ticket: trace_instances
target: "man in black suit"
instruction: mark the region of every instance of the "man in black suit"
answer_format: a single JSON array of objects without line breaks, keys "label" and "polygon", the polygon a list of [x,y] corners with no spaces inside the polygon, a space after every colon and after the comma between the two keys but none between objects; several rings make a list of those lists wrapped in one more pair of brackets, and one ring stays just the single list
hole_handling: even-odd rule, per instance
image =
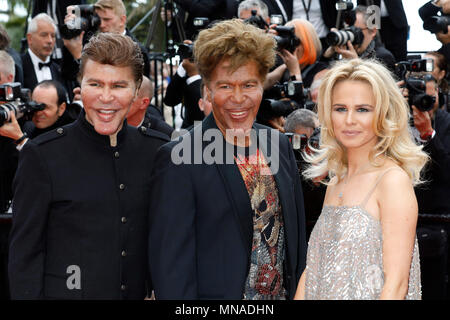
[{"label": "man in black suit", "polygon": [[402,61],[406,60],[407,52],[407,40],[409,29],[407,18],[403,6],[402,0],[358,0],[357,5],[376,5],[380,7],[381,21],[380,31],[381,40],[386,48],[392,53],[397,61]]},{"label": "man in black suit", "polygon": [[422,111],[415,106],[412,106],[414,123],[413,134],[418,142],[424,145],[424,151],[432,158],[424,171],[425,183],[415,188],[420,214],[450,214],[450,202],[448,199],[450,192],[450,115],[447,111],[439,109],[439,103],[438,86],[436,81],[431,75],[426,75],[426,94],[436,97],[436,101],[432,109],[428,111]]},{"label": "man in black suit", "polygon": [[[138,44],[144,60],[144,75],[149,77],[150,69],[150,64],[147,50],[130,32],[126,27],[126,22],[127,18],[126,13],[126,9],[122,1],[123,0],[98,0],[94,5],[95,13],[99,16],[101,23],[99,27],[99,32],[110,32],[125,35],[129,37]],[[79,67],[79,60],[84,42],[87,40],[83,39],[84,33],[78,37],[73,39],[64,39],[63,57],[62,64],[62,70],[64,78],[76,83]],[[64,19],[65,23],[76,18],[75,14],[73,13],[74,9],[71,5],[66,8],[67,13]],[[74,85],[72,89],[76,87],[76,85]]]},{"label": "man in black suit", "polygon": [[145,267],[147,259],[147,245],[148,195],[150,187],[150,174],[156,150],[169,139],[163,134],[144,127],[137,128],[127,125],[125,118],[142,80],[142,68],[143,62],[138,45],[128,37],[113,33],[102,33],[92,38],[83,51],[80,70],[81,94],[84,108],[76,122],[49,132],[27,142],[21,152],[18,168],[14,182],[13,221],[10,237],[9,276],[12,299],[144,299],[150,290],[148,273]]},{"label": "man in black suit", "polygon": [[22,60],[23,73],[24,77],[23,87],[33,90],[36,84],[44,80],[56,80],[62,83],[61,73],[59,65],[50,58],[55,45],[56,27],[51,17],[44,13],[41,13],[33,18],[28,26],[27,35],[28,51],[21,56]]},{"label": "man in black suit", "polygon": [[355,10],[356,21],[354,22],[354,26],[361,29],[363,34],[363,38],[362,43],[353,45],[350,40],[346,42],[348,43],[340,46],[329,47],[323,56],[329,57],[334,52],[341,54],[344,59],[358,58],[375,58],[381,61],[391,72],[395,72],[395,58],[391,52],[387,50],[377,38],[377,31],[376,26],[370,27],[367,22],[369,21],[369,15],[365,6],[358,6]]},{"label": "man in black suit", "polygon": [[[424,22],[429,22],[429,19],[433,16],[437,16],[439,12],[442,15],[450,15],[450,0],[434,0],[426,3],[419,9],[419,14],[421,18]],[[436,39],[442,43],[442,47],[437,51],[444,55],[447,61],[450,61],[450,27],[447,25],[447,31],[440,31],[435,33]]]},{"label": "man in black suit", "polygon": [[212,113],[201,123],[182,136],[180,140],[164,145],[158,152],[154,168],[150,200],[149,263],[156,299],[289,299],[293,297],[306,261],[305,222],[302,190],[294,155],[288,139],[275,130],[254,123],[262,99],[264,78],[275,60],[274,39],[254,26],[236,19],[219,22],[212,28],[201,31],[194,45],[195,59],[206,88],[206,98],[212,105]]},{"label": "man in black suit", "polygon": [[[199,121],[203,120],[204,116],[200,109],[198,107],[198,102],[201,97],[200,87],[201,81],[201,77],[192,58],[188,58],[183,59],[168,85],[163,100],[166,105],[174,107],[180,103],[183,103],[182,114],[183,119],[182,128],[187,128],[193,125],[195,121]],[[186,43],[192,44],[191,40],[185,40]]]}]

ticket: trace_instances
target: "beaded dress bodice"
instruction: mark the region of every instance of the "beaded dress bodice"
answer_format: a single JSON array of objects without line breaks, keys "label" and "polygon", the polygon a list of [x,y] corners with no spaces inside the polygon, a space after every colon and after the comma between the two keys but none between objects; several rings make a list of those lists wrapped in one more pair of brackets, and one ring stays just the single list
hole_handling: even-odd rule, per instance
[{"label": "beaded dress bodice", "polygon": [[[373,300],[379,298],[384,283],[382,245],[382,234],[381,223],[363,208],[370,195],[369,193],[361,205],[351,206],[333,206],[325,205],[317,222],[311,234],[308,246],[305,289],[305,299],[314,300],[324,299],[353,300]],[[413,252],[409,278],[409,286],[406,299],[421,299],[420,268],[417,238],[416,238]]]}]

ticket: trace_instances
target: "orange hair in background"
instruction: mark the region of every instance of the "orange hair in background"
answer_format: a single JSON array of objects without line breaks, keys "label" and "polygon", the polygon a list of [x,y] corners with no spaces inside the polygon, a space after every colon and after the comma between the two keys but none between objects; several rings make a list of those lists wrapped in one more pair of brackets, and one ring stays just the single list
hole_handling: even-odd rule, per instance
[{"label": "orange hair in background", "polygon": [[315,63],[317,59],[320,55],[322,50],[322,45],[313,26],[309,21],[302,19],[294,19],[286,23],[286,26],[294,26],[296,35],[300,40],[304,50],[303,56],[299,59],[299,64],[308,65]]}]

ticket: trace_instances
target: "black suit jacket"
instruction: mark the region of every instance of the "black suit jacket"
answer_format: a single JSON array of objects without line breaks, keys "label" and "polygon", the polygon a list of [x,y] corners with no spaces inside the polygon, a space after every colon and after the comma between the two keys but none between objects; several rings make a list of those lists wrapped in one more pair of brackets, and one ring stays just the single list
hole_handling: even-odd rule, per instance
[{"label": "black suit jacket", "polygon": [[[246,279],[249,269],[253,230],[253,214],[248,193],[238,168],[236,164],[205,163],[197,164],[175,164],[173,154],[177,154],[181,147],[194,150],[191,154],[185,154],[187,161],[192,161],[210,146],[208,142],[202,140],[202,130],[214,129],[218,131],[212,113],[202,122],[202,126],[196,126],[179,140],[165,145],[160,149],[156,157],[152,181],[153,187],[150,196],[149,262],[156,299],[242,299]],[[281,205],[285,228],[285,248],[284,281],[289,299],[294,296],[298,281],[305,267],[306,252],[304,210],[302,190],[294,155],[288,139],[275,130],[254,123],[254,129],[258,132],[269,130],[267,147],[261,147],[264,155],[279,156],[279,169],[274,176]],[[270,147],[270,142],[279,137],[279,145]],[[222,134],[217,139],[224,142]]]},{"label": "black suit jacket", "polygon": [[428,182],[415,188],[419,207],[419,213],[426,214],[450,214],[450,203],[449,199],[450,193],[450,113],[443,110],[437,110],[436,113],[433,127],[436,132],[435,137],[425,144],[424,151],[428,153],[431,158],[424,171],[424,178]]},{"label": "black suit jacket", "polygon": [[[28,89],[33,90],[38,83],[36,75],[32,61],[28,51],[21,56],[22,60],[23,74],[24,78],[23,83],[23,87]],[[55,61],[51,61],[50,69],[53,80],[56,80],[64,84],[62,79],[61,72],[59,65]]]},{"label": "black suit jacket", "polygon": [[[41,135],[27,142],[20,153],[19,164],[14,180],[13,223],[10,235],[9,266],[9,278],[12,299],[143,299],[147,293],[146,282],[147,241],[148,195],[150,188],[150,174],[157,148],[169,140],[166,136],[150,129],[134,128],[125,124],[117,136],[117,147],[111,147],[108,136],[99,135],[86,120],[84,111],[75,123]],[[78,266],[80,287],[75,289],[67,284],[73,283],[70,278],[74,273],[68,266]]]},{"label": "black suit jacket", "polygon": [[[403,5],[402,0],[384,0],[385,5],[390,19],[394,25],[396,27],[400,29],[408,26],[407,18],[404,9]],[[366,6],[370,4],[370,2],[366,0],[358,0],[357,3],[359,5],[366,5]],[[378,5],[376,6],[381,7],[381,0],[372,0],[373,5]]]},{"label": "black suit jacket", "polygon": [[172,77],[170,82],[166,90],[164,98],[164,103],[169,106],[175,106],[182,102],[183,102],[184,112],[184,117],[182,127],[186,128],[194,124],[194,121],[203,120],[204,116],[198,105],[198,102],[201,97],[200,87],[201,83],[201,78],[189,84],[186,83],[187,76],[182,78],[177,72]]},{"label": "black suit jacket", "polygon": [[[329,28],[335,27],[336,23],[337,12],[335,6],[336,1],[328,0],[320,0],[320,5],[321,9],[322,17],[326,26]],[[280,0],[284,7],[289,20],[292,20],[293,8],[293,0]],[[271,4],[270,6],[274,8],[278,7],[274,0],[263,0],[267,5],[269,1]],[[299,1],[301,0],[294,0]],[[280,9],[274,9],[279,10]],[[269,11],[270,13],[270,8]]]}]

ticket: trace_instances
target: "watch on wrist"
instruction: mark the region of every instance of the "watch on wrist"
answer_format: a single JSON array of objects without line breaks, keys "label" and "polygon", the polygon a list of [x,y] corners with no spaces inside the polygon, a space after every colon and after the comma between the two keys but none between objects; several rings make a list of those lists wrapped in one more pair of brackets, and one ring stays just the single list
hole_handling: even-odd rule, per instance
[{"label": "watch on wrist", "polygon": [[20,138],[14,141],[15,144],[18,145],[24,140],[28,137],[27,133],[24,133]]},{"label": "watch on wrist", "polygon": [[428,131],[420,135],[420,138],[423,140],[427,141],[431,139],[433,135],[434,131],[435,130],[432,130]]}]

